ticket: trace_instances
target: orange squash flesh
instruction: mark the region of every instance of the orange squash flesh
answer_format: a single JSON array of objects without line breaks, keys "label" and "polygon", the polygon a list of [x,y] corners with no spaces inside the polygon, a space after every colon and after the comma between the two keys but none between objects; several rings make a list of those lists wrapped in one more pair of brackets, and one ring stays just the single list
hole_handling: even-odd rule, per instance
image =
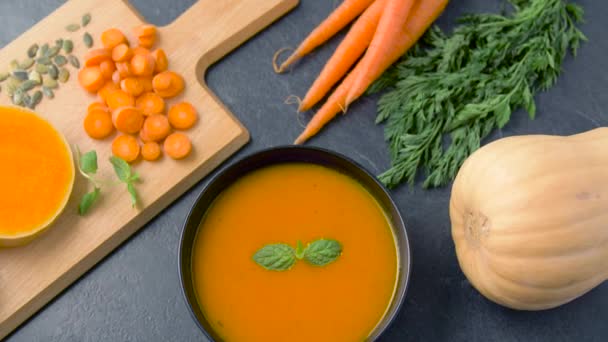
[{"label": "orange squash flesh", "polygon": [[18,108],[0,106],[0,159],[3,163],[0,172],[0,247],[16,246],[29,242],[50,225],[65,207],[73,187],[75,172],[71,151],[63,136],[46,121],[30,111]]}]

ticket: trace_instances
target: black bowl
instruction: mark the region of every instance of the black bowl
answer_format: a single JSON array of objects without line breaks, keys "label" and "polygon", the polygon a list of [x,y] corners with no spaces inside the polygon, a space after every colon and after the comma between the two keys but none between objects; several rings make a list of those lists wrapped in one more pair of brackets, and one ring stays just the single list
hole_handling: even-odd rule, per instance
[{"label": "black bowl", "polygon": [[179,268],[182,290],[191,313],[196,322],[208,338],[214,341],[221,341],[220,337],[216,334],[202,312],[197,301],[192,276],[192,250],[197,231],[206,211],[220,193],[240,177],[254,170],[276,164],[294,162],[303,162],[326,166],[352,177],[362,184],[376,199],[381,205],[388,216],[397,241],[400,268],[398,273],[397,290],[388,310],[383,319],[370,335],[369,340],[375,340],[383,333],[392,322],[397,314],[404,300],[410,272],[410,248],[404,223],[397,207],[384,187],[376,178],[361,166],[346,157],[324,149],[308,147],[292,146],[286,146],[264,150],[248,156],[225,168],[214,177],[202,191],[191,210],[186,220],[182,234],[179,255]]}]

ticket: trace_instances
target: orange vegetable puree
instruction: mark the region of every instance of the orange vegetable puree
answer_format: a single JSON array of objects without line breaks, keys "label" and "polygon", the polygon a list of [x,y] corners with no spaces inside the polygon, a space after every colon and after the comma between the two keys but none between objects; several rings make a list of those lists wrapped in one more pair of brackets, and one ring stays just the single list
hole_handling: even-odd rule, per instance
[{"label": "orange vegetable puree", "polygon": [[46,121],[31,112],[16,108],[0,106],[0,193],[0,235],[7,236],[13,236],[34,231],[49,222],[64,205],[70,192],[74,174],[73,164],[66,144],[60,134]]},{"label": "orange vegetable puree", "polygon": [[[202,310],[218,334],[227,341],[362,341],[369,335],[384,315],[393,296],[396,282],[398,263],[395,242],[387,217],[377,201],[358,183],[349,177],[331,169],[311,164],[294,163],[266,167],[244,176],[220,194],[207,212],[196,238],[193,256],[194,283]],[[269,243],[286,243],[295,248],[298,239],[306,244],[320,238],[336,239],[342,244],[342,255],[333,262],[323,267],[313,266],[300,259],[291,269],[282,272],[266,270],[254,262],[252,257],[258,249]]]}]

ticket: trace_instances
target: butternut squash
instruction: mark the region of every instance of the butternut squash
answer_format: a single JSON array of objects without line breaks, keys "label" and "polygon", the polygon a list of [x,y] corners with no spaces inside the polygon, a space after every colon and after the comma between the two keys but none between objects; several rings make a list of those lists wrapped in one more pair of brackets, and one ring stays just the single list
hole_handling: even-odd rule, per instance
[{"label": "butternut squash", "polygon": [[19,245],[29,242],[47,228],[61,212],[67,203],[74,183],[75,171],[71,151],[64,137],[48,122],[32,112],[20,108],[0,106],[0,247],[7,247]]},{"label": "butternut squash", "polygon": [[472,154],[460,169],[453,186],[450,204],[452,234],[460,267],[473,286],[488,299],[510,308],[524,310],[539,310],[553,308],[568,302],[584,294],[608,278],[608,128],[598,128],[587,132],[567,137],[542,135],[533,135],[504,138],[489,144]]}]

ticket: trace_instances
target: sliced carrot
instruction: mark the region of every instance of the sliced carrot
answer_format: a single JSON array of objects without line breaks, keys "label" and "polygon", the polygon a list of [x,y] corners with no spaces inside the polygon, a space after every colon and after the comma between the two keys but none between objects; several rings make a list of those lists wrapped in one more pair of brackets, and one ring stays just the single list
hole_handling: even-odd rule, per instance
[{"label": "sliced carrot", "polygon": [[111,116],[106,110],[100,109],[94,109],[89,111],[84,120],[84,130],[91,138],[96,139],[102,139],[107,137],[113,132],[114,128],[112,121]]},{"label": "sliced carrot", "polygon": [[94,110],[101,110],[105,111],[109,113],[109,109],[104,103],[100,102],[92,102],[87,108],[87,113],[88,113]]},{"label": "sliced carrot", "polygon": [[150,24],[143,24],[139,26],[138,26],[133,29],[133,33],[135,37],[147,36],[156,35],[157,30],[155,26]]},{"label": "sliced carrot", "polygon": [[116,68],[119,74],[121,80],[125,78],[133,75],[131,68],[131,66],[129,62],[118,62],[120,63],[116,63]]},{"label": "sliced carrot", "polygon": [[146,143],[149,142],[154,142],[154,140],[150,138],[145,128],[146,127],[142,127],[142,128],[139,133],[139,136],[142,142]]},{"label": "sliced carrot", "polygon": [[174,159],[182,159],[188,156],[192,149],[192,145],[190,139],[184,134],[175,132],[169,135],[165,140],[163,146],[165,153]]},{"label": "sliced carrot", "polygon": [[136,97],[143,93],[144,89],[142,84],[141,84],[137,78],[133,77],[127,77],[120,82],[121,89],[125,92],[135,97]]},{"label": "sliced carrot", "polygon": [[137,46],[132,49],[133,54],[135,55],[140,54],[147,55],[151,54],[150,50],[146,48],[141,46]]},{"label": "sliced carrot", "polygon": [[136,107],[140,108],[145,115],[160,114],[165,110],[165,103],[163,99],[158,95],[152,92],[146,92],[139,96],[136,100]]},{"label": "sliced carrot", "polygon": [[155,60],[155,72],[158,73],[162,72],[168,69],[168,60],[164,50],[159,48],[152,52],[152,56]]},{"label": "sliced carrot", "polygon": [[154,36],[142,36],[138,37],[138,44],[143,47],[147,48],[151,48],[154,44],[156,40],[156,37]]},{"label": "sliced carrot", "polygon": [[147,142],[142,146],[141,151],[142,158],[147,161],[154,161],[160,158],[161,154],[161,150],[160,145],[156,142]]},{"label": "sliced carrot", "polygon": [[121,79],[120,72],[117,70],[116,69],[112,75],[112,82],[116,84],[120,84]]},{"label": "sliced carrot", "polygon": [[116,69],[114,62],[111,60],[103,60],[99,65],[101,71],[103,75],[106,80],[112,79],[114,73]]},{"label": "sliced carrot", "polygon": [[158,114],[153,114],[146,117],[143,126],[146,132],[146,136],[150,139],[154,141],[159,141],[163,139],[169,135],[171,131],[171,127],[168,120],[166,116]]},{"label": "sliced carrot", "polygon": [[377,0],[367,8],[351,27],[348,33],[339,45],[332,56],[325,65],[321,72],[312,85],[301,102],[298,109],[300,111],[305,111],[309,109],[324,97],[331,89],[348,71],[364,52],[369,45],[376,31],[377,26],[385,6],[388,0]]},{"label": "sliced carrot", "polygon": [[280,73],[284,71],[290,65],[303,56],[309,53],[314,49],[329,39],[343,28],[366,9],[375,0],[344,0],[321,24],[314,29],[298,47],[287,60],[286,59],[276,71]]},{"label": "sliced carrot", "polygon": [[182,102],[175,105],[169,110],[168,114],[168,118],[169,122],[173,128],[177,129],[184,130],[191,128],[196,122],[198,117],[196,109],[188,102]]},{"label": "sliced carrot", "polygon": [[134,75],[141,76],[149,76],[153,74],[155,69],[155,63],[154,59],[151,55],[135,54],[131,60],[131,70]]},{"label": "sliced carrot", "polygon": [[133,55],[133,53],[128,45],[124,43],[122,43],[113,48],[112,53],[112,59],[116,62],[122,62],[130,60],[130,59]]},{"label": "sliced carrot", "polygon": [[144,122],[144,118],[143,114],[139,108],[133,107],[120,107],[112,111],[112,121],[116,129],[121,132],[129,134],[135,134],[139,132],[142,127]]},{"label": "sliced carrot", "polygon": [[78,74],[78,79],[81,86],[87,91],[91,93],[95,93],[105,84],[105,80],[99,66],[94,66],[90,67],[86,67],[80,70]]},{"label": "sliced carrot", "polygon": [[108,98],[112,92],[117,91],[115,90],[120,90],[119,86],[117,85],[112,81],[107,81],[101,89],[99,89],[98,94],[99,98],[106,104],[108,103]]},{"label": "sliced carrot", "polygon": [[105,31],[101,34],[101,39],[103,46],[107,49],[111,50],[118,45],[128,42],[124,34],[118,28],[112,28]]},{"label": "sliced carrot", "polygon": [[87,67],[99,65],[101,62],[112,59],[110,50],[103,48],[98,49],[93,49],[86,52],[84,56],[85,66]]},{"label": "sliced carrot", "polygon": [[178,74],[174,72],[170,71],[165,71],[158,74],[153,78],[152,82],[155,92],[160,96],[164,98],[170,98],[175,96],[182,92],[185,86],[183,78]]},{"label": "sliced carrot", "polygon": [[152,80],[152,76],[138,76],[137,79],[139,80],[142,85],[144,89],[144,92],[151,92],[153,91]]},{"label": "sliced carrot", "polygon": [[135,100],[133,96],[127,93],[120,89],[112,91],[110,93],[109,91],[106,97],[106,102],[111,110],[115,110],[121,107],[133,107],[135,104]]},{"label": "sliced carrot", "polygon": [[112,151],[113,155],[122,159],[130,163],[136,160],[140,153],[140,148],[136,138],[130,135],[119,135],[113,140],[112,145]]}]

